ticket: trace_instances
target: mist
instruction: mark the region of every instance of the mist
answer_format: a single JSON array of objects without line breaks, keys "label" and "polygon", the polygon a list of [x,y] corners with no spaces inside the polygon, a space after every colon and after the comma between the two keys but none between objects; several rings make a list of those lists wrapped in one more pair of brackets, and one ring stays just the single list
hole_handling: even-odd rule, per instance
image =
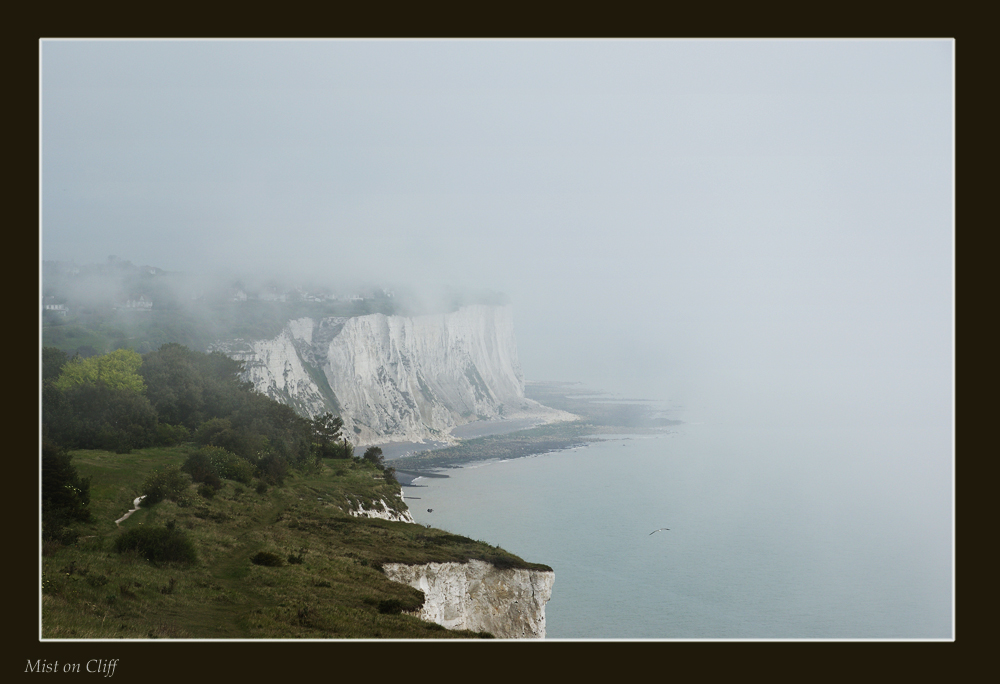
[{"label": "mist", "polygon": [[948,41],[534,41],[44,41],[42,45],[42,258],[99,264],[112,254],[135,263],[207,277],[397,288],[434,309],[445,291],[483,290],[503,293],[512,305],[525,379],[577,381],[622,394],[714,405],[735,415],[767,414],[766,405],[816,403],[815,409],[950,425],[953,354],[953,44]]},{"label": "mist", "polygon": [[[810,495],[831,526],[841,510],[822,501],[859,502],[852,510],[881,519],[898,534],[905,516],[935,517],[925,552],[941,558],[951,551],[954,406],[954,42],[946,40],[541,40],[133,41],[45,40],[41,47],[42,260],[82,263],[106,263],[108,255],[205,280],[205,288],[235,282],[392,289],[417,313],[439,310],[458,295],[500,297],[512,306],[524,379],[569,381],[626,397],[660,399],[718,427],[715,439],[747,457],[736,472],[774,460],[782,474],[765,485],[777,501]],[[695,487],[720,476],[694,470]]]},{"label": "mist", "polygon": [[514,307],[525,378],[585,381],[626,393],[715,396],[717,382],[761,389],[772,374],[792,374],[836,394],[845,373],[898,401],[914,402],[913,384],[934,383],[921,397],[947,396],[950,386],[953,287],[952,172],[952,44],[944,41],[45,41],[42,46],[42,259],[102,263],[109,254],[173,271],[222,272],[423,289],[484,288],[506,293]]}]

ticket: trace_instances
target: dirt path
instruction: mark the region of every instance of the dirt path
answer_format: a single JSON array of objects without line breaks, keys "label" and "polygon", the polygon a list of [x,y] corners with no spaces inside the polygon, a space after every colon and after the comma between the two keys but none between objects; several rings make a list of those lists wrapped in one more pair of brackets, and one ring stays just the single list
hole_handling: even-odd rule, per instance
[{"label": "dirt path", "polygon": [[133,504],[133,508],[127,512],[124,516],[114,521],[117,526],[118,525],[125,520],[135,512],[139,509],[140,503],[145,497],[147,495],[143,495],[134,499]]}]

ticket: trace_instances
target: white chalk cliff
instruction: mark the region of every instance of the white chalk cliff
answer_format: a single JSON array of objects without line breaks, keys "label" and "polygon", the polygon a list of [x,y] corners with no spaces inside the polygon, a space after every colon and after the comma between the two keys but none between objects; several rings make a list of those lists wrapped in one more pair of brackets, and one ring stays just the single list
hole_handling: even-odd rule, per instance
[{"label": "white chalk cliff", "polygon": [[432,563],[421,565],[384,564],[383,568],[388,578],[414,587],[424,592],[425,602],[418,615],[422,619],[435,622],[447,628],[489,632],[500,638],[545,638],[545,605],[551,596],[555,573],[551,571],[520,569],[499,569],[483,561],[471,560],[467,563]]},{"label": "white chalk cliff", "polygon": [[450,440],[449,430],[470,421],[533,417],[542,422],[573,419],[570,414],[545,407],[524,397],[524,382],[518,359],[510,307],[475,305],[447,314],[407,317],[376,314],[350,318],[293,319],[275,339],[218,343],[211,347],[245,363],[244,379],[251,381],[257,390],[312,417],[330,411],[344,420],[344,434],[356,445],[401,441]]}]

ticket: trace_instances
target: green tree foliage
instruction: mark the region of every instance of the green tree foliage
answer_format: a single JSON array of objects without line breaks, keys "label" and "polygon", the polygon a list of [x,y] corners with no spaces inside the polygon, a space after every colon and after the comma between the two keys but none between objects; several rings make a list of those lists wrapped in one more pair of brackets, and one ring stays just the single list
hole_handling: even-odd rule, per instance
[{"label": "green tree foliage", "polygon": [[[104,449],[122,453],[154,445],[171,445],[192,439],[203,448],[202,458],[191,462],[187,471],[197,481],[206,483],[208,476],[248,483],[253,475],[271,484],[280,484],[289,470],[317,458],[353,458],[353,447],[342,437],[343,420],[328,413],[312,421],[297,415],[293,409],[254,391],[252,385],[239,379],[243,366],[219,353],[203,354],[178,344],[168,344],[141,357],[126,349],[89,360],[66,360],[62,351],[44,351],[43,357],[43,434],[66,447]],[[161,473],[148,483],[147,504],[171,496],[168,474]]]},{"label": "green tree foliage", "polygon": [[143,358],[137,353],[129,349],[120,349],[108,354],[85,359],[75,357],[62,366],[61,372],[55,382],[56,388],[64,392],[72,388],[88,385],[93,386],[101,385],[113,390],[125,390],[140,394],[145,392],[146,387],[142,377],[138,372]]},{"label": "green tree foliage", "polygon": [[371,463],[380,469],[384,469],[384,459],[382,450],[376,446],[371,446],[364,452],[363,459],[368,462]]},{"label": "green tree foliage", "polygon": [[344,438],[340,442],[336,442],[328,448],[330,454],[329,458],[342,459],[352,459],[354,456],[354,452],[353,445]]},{"label": "green tree foliage", "polygon": [[383,470],[383,475],[386,481],[396,481],[396,468],[386,465]]},{"label": "green tree foliage", "polygon": [[[312,446],[312,434],[310,421],[296,414],[292,408],[255,392],[248,392],[243,398],[241,406],[228,417],[232,425],[233,430],[248,436],[257,436],[266,438],[267,450],[282,459],[294,464],[301,464],[308,460]],[[254,461],[258,454],[241,453],[236,447],[231,450],[249,460]],[[241,444],[236,446],[241,449],[246,447]]]},{"label": "green tree foliage", "polygon": [[385,463],[382,450],[376,446],[371,446],[365,452],[362,460],[372,464],[379,470],[383,472],[383,475],[386,480],[395,480],[395,468],[389,466]]},{"label": "green tree foliage", "polygon": [[288,465],[287,461],[272,453],[265,456],[257,462],[257,474],[263,481],[280,486],[283,482],[288,470]]},{"label": "green tree foliage", "polygon": [[142,502],[142,506],[150,506],[166,499],[181,502],[185,500],[185,495],[192,480],[176,466],[160,471],[156,471],[147,478],[142,485],[141,492],[145,497]]},{"label": "green tree foliage", "polygon": [[212,418],[199,425],[194,435],[195,441],[201,446],[214,444],[219,435],[232,431],[232,424],[228,419],[222,418]]},{"label": "green tree foliage", "polygon": [[252,385],[239,379],[243,365],[220,353],[204,354],[193,351],[182,345],[171,343],[145,355],[139,372],[147,384],[147,395],[163,422],[195,429],[207,420],[226,417],[239,408],[245,396],[252,391]]},{"label": "green tree foliage", "polygon": [[190,456],[182,466],[182,470],[190,474],[195,482],[201,482],[206,480],[207,475],[213,475],[218,478],[234,480],[246,484],[250,483],[255,472],[255,467],[245,460],[221,447],[206,446]]},{"label": "green tree foliage", "polygon": [[342,444],[342,437],[343,419],[328,412],[311,421],[313,454],[318,458],[350,458],[352,454],[347,453]]},{"label": "green tree foliage", "polygon": [[43,415],[44,433],[57,442],[71,448],[104,449],[127,454],[133,449],[151,446],[157,442],[157,415],[147,398],[128,389],[113,389],[103,385],[80,384],[60,393],[48,390],[56,396],[45,397],[46,391],[43,386]]},{"label": "green tree foliage", "polygon": [[90,499],[90,478],[81,479],[76,469],[71,463],[72,457],[63,449],[49,440],[43,438],[42,453],[42,533],[44,539],[65,539],[67,526],[74,522],[87,522],[92,518],[88,506]]},{"label": "green tree foliage", "polygon": [[68,357],[66,353],[58,348],[50,347],[44,347],[42,350],[42,382],[55,381],[59,376],[63,367],[68,361]]},{"label": "green tree foliage", "polygon": [[43,369],[42,405],[43,415],[43,435],[69,448],[90,448],[111,450],[122,453],[152,445],[157,441],[157,414],[143,394],[145,385],[137,370],[142,363],[141,356],[129,350],[120,350],[111,354],[84,359],[76,357],[67,361],[64,353],[47,347],[42,353]]},{"label": "green tree foliage", "polygon": [[173,446],[191,440],[191,433],[189,429],[182,425],[172,425],[165,423],[158,423],[156,427],[156,444],[163,446]]}]

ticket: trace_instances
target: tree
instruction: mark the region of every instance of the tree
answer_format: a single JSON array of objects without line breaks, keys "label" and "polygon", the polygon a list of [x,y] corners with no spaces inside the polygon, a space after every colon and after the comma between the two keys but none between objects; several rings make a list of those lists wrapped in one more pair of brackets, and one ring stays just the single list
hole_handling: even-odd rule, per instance
[{"label": "tree", "polygon": [[371,446],[364,452],[363,459],[373,464],[381,470],[385,469],[382,449],[376,446]]},{"label": "tree", "polygon": [[396,481],[396,476],[395,478],[396,470],[394,467],[389,466],[385,466],[383,473],[385,480],[390,481]]},{"label": "tree", "polygon": [[65,364],[54,384],[59,390],[64,391],[84,385],[102,385],[113,390],[126,390],[139,394],[145,393],[146,386],[138,370],[142,363],[142,357],[136,352],[129,349],[119,349],[109,354],[85,359],[75,357]]},{"label": "tree", "polygon": [[88,506],[90,499],[90,478],[81,479],[76,469],[71,462],[72,458],[64,449],[44,438],[42,448],[42,519],[43,537],[47,539],[66,539],[65,527],[72,522],[87,522],[92,518]]},{"label": "tree", "polygon": [[50,347],[43,347],[42,352],[42,376],[43,382],[50,381],[55,381],[59,376],[63,368],[68,361],[68,357],[66,353],[58,348]]},{"label": "tree", "polygon": [[318,458],[344,458],[345,451],[340,444],[343,421],[341,417],[336,417],[328,412],[310,422],[313,440],[312,444],[314,455]]},{"label": "tree", "polygon": [[59,443],[71,448],[112,450],[118,453],[127,453],[133,449],[151,446],[157,442],[157,418],[155,410],[145,396],[126,389],[112,389],[104,385],[80,384],[61,393],[54,389],[43,387],[43,433]]},{"label": "tree", "polygon": [[169,343],[161,346],[158,350],[145,354],[139,372],[147,385],[147,395],[160,416],[161,421],[194,429],[209,419],[226,417],[239,408],[244,396],[251,391],[252,385],[241,380],[242,364],[218,353],[202,354],[177,343]]}]

